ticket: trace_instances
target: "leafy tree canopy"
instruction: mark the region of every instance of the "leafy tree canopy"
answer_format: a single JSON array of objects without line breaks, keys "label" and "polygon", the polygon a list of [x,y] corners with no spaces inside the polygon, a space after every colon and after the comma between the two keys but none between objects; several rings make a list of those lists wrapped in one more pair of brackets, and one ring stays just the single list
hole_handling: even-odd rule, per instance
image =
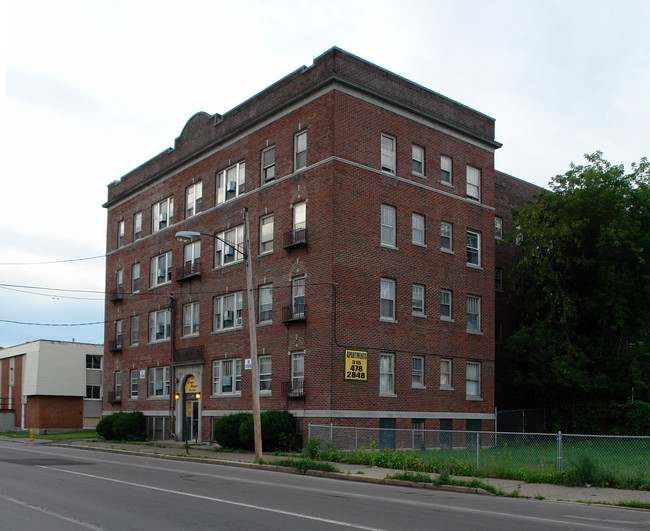
[{"label": "leafy tree canopy", "polygon": [[594,403],[611,400],[626,401],[634,388],[636,399],[650,401],[650,250],[650,165],[646,158],[631,166],[631,172],[626,174],[623,165],[614,165],[605,160],[601,152],[586,156],[587,165],[572,165],[569,171],[552,179],[550,190],[541,192],[526,206],[515,211],[516,232],[507,236],[510,241],[517,241],[521,252],[513,270],[514,279],[521,288],[522,321],[520,327],[505,343],[503,357],[518,396],[542,398],[549,405],[559,427],[578,429],[580,415]]}]

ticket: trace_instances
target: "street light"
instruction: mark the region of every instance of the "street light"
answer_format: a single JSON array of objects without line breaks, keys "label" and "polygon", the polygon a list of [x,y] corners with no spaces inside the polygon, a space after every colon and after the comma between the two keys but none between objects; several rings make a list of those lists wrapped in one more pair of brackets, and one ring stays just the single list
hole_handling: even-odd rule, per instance
[{"label": "street light", "polygon": [[260,410],[259,393],[259,380],[257,354],[257,345],[256,324],[253,283],[252,274],[252,263],[250,249],[250,237],[248,213],[248,208],[243,208],[245,240],[243,251],[233,245],[229,242],[215,235],[193,231],[181,231],[176,233],[176,238],[182,241],[186,241],[203,236],[207,236],[226,244],[230,246],[244,257],[246,266],[247,304],[251,355],[253,415],[255,458],[259,461],[262,457],[262,444]]}]

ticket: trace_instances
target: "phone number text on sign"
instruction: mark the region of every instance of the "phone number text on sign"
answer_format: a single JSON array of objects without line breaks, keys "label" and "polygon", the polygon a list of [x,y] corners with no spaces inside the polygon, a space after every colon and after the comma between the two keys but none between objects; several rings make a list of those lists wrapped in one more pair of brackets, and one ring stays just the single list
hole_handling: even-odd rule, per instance
[{"label": "phone number text on sign", "polygon": [[367,380],[367,352],[361,351],[345,350],[345,380],[360,380],[364,381]]}]

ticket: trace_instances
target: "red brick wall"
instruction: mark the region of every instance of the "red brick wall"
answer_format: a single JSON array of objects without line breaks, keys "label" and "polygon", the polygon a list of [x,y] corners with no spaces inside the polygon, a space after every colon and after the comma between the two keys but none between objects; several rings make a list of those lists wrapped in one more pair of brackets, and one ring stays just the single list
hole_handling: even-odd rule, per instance
[{"label": "red brick wall", "polygon": [[38,433],[43,433],[43,430],[54,431],[83,429],[83,397],[35,396],[29,396],[27,406],[27,428],[32,428]]}]

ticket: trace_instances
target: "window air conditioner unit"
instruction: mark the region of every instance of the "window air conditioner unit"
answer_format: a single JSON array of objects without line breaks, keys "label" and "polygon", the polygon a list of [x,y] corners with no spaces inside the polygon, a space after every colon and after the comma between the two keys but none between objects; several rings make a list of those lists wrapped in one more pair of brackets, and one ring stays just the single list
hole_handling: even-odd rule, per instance
[{"label": "window air conditioner unit", "polygon": [[237,183],[234,181],[229,181],[227,185],[227,191],[230,192],[236,192],[237,187]]},{"label": "window air conditioner unit", "polygon": [[167,213],[162,213],[160,217],[160,221],[162,222],[166,222],[167,220]]},{"label": "window air conditioner unit", "polygon": [[225,255],[228,256],[233,256],[234,254],[234,248],[231,246],[227,246],[225,250]]},{"label": "window air conditioner unit", "polygon": [[233,312],[231,311],[226,311],[225,314],[224,321],[232,321],[233,319]]}]

